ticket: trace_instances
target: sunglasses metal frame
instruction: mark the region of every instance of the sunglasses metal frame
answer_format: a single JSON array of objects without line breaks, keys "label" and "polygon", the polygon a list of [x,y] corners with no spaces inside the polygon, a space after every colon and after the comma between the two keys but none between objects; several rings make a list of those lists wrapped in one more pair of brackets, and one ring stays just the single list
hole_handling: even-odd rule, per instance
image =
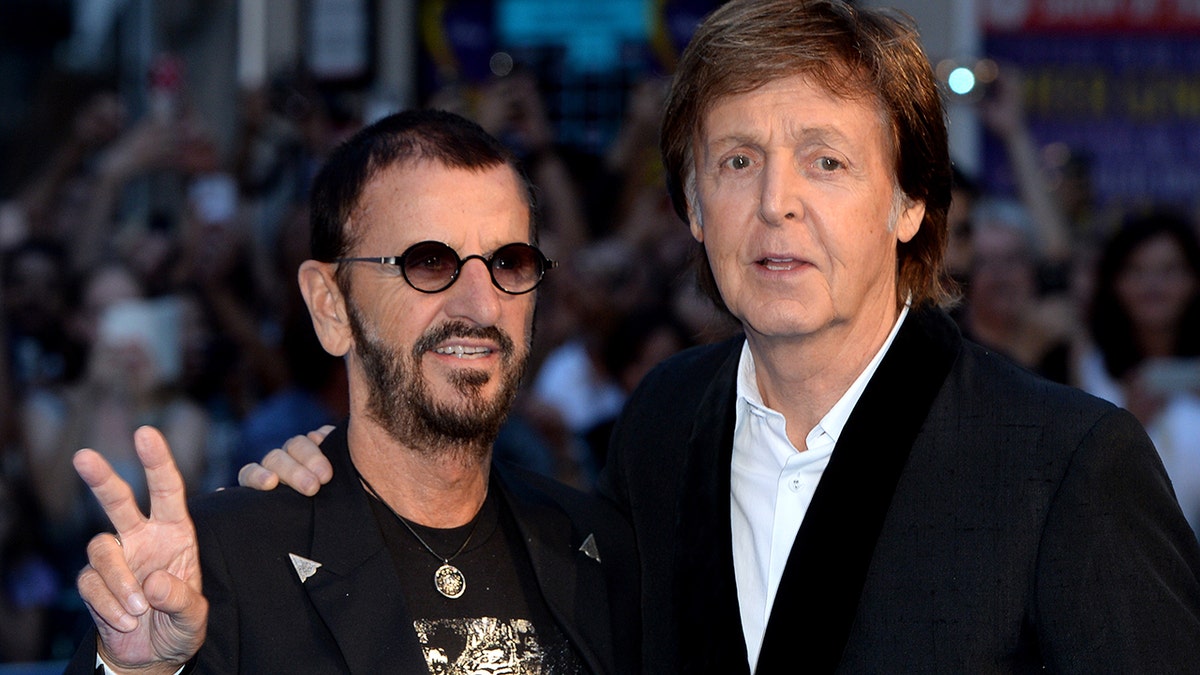
[{"label": "sunglasses metal frame", "polygon": [[[449,288],[457,281],[464,265],[471,259],[478,259],[484,263],[494,286],[508,295],[522,295],[533,291],[541,284],[547,271],[558,266],[557,262],[548,258],[534,245],[522,242],[513,242],[499,247],[489,256],[478,254],[462,256],[452,247],[445,243],[433,240],[427,240],[413,244],[398,256],[350,257],[336,258],[331,262],[340,263],[367,262],[388,265],[396,267],[407,284],[416,291],[429,294],[439,293]],[[415,249],[432,244],[441,246],[452,255],[457,262],[454,270],[446,284],[436,289],[428,290],[416,286],[409,277],[406,268],[407,259]],[[537,278],[529,289],[514,291],[506,288],[497,280],[493,263],[499,253],[513,246],[526,247],[532,251],[540,267]]]}]

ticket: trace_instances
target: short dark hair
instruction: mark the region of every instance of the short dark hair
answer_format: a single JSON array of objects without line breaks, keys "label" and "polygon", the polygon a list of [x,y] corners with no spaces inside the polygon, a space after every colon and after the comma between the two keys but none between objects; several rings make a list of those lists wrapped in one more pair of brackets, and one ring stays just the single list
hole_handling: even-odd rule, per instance
[{"label": "short dark hair", "polygon": [[359,131],[335,149],[315,177],[310,196],[311,254],[313,259],[327,263],[347,255],[359,233],[348,231],[348,224],[366,186],[380,171],[399,164],[424,160],[436,161],[447,167],[480,170],[505,165],[511,168],[524,188],[524,196],[530,208],[531,239],[533,239],[533,199],[531,185],[520,169],[516,158],[509,149],[474,122],[453,113],[437,110],[408,110],[387,116]]},{"label": "short dark hair", "polygon": [[[732,0],[713,12],[699,27],[682,55],[666,104],[660,141],[669,190],[677,213],[687,221],[689,181],[694,179],[693,142],[707,112],[722,98],[751,91],[771,81],[800,74],[810,78],[833,95],[849,100],[874,99],[889,125],[896,182],[908,199],[925,203],[925,215],[918,233],[908,242],[899,244],[897,265],[899,302],[911,295],[914,306],[949,303],[957,295],[942,262],[948,237],[946,219],[951,197],[951,166],[942,93],[912,21],[888,10],[854,7],[840,0]],[[723,308],[706,256],[701,254],[697,270],[704,290]]]}]

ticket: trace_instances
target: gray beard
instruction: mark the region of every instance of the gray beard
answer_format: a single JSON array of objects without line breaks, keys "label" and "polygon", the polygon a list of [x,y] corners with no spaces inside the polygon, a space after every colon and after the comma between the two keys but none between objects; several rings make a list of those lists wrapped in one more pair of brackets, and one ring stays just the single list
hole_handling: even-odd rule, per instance
[{"label": "gray beard", "polygon": [[[410,354],[405,355],[366,332],[356,307],[351,301],[349,305],[349,320],[357,354],[362,363],[368,386],[367,414],[396,441],[430,458],[479,462],[487,456],[514,402],[527,360],[529,339],[526,335],[526,353],[518,359],[512,339],[496,327],[474,327],[460,321],[452,321],[428,330],[416,341]],[[461,369],[451,376],[450,383],[466,401],[457,404],[435,400],[429,393],[429,384],[419,369],[423,354],[450,337],[480,338],[495,341],[500,348],[502,382],[499,391],[489,401],[481,392],[492,376],[483,370]]]}]

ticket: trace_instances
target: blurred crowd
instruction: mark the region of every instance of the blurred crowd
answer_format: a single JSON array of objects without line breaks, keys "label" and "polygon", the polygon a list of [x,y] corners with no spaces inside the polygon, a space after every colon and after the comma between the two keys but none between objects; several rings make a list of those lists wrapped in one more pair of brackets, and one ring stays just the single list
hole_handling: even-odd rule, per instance
[{"label": "blurred crowd", "polygon": [[[134,427],[151,423],[165,431],[191,491],[207,491],[236,483],[236,470],[292,436],[342,419],[346,411],[345,371],[317,344],[294,277],[308,251],[307,187],[326,153],[363,123],[361,108],[295,73],[242,96],[235,151],[222,154],[210,124],[181,101],[133,116],[118,94],[100,89],[60,97],[72,105],[46,152],[26,168],[0,203],[0,333],[5,350],[0,363],[0,639],[0,662],[68,657],[88,620],[73,586],[89,538],[108,524],[70,464],[75,449],[99,449],[134,486],[145,486],[131,442]],[[1044,376],[1086,389],[1132,410],[1149,429],[1193,527],[1200,531],[1200,232],[1192,213],[1156,205],[1121,210],[1101,209],[1088,193],[1086,160],[1046,154],[1024,127],[1019,82],[1011,72],[978,107],[988,132],[1001,140],[1018,186],[1017,195],[999,196],[960,171],[952,214],[949,263],[964,292],[955,314],[965,334]],[[442,90],[425,104],[467,114],[516,149],[537,190],[540,247],[561,265],[540,289],[534,352],[519,401],[498,442],[496,455],[588,489],[604,461],[608,432],[626,396],[650,367],[680,349],[729,335],[736,327],[706,301],[693,280],[695,243],[670,207],[658,159],[656,128],[665,82],[647,79],[628,91],[624,126],[601,157],[558,145],[533,75],[519,71],[479,88]]]}]

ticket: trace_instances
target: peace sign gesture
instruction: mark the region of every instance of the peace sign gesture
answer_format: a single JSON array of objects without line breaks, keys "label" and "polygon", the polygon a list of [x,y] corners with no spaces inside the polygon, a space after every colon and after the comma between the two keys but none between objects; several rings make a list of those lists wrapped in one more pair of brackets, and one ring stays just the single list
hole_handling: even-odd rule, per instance
[{"label": "peace sign gesture", "polygon": [[197,652],[204,641],[209,604],[201,592],[201,575],[195,530],[187,509],[185,486],[163,435],[154,427],[140,427],[134,434],[135,449],[146,473],[151,500],[149,518],[140,511],[130,487],[101,455],[92,449],[79,450],[73,458],[74,467],[92,491],[116,530],[116,534],[99,534],[87,545],[89,563],[78,576],[77,586],[95,622],[99,636],[98,653],[111,670],[136,669],[140,672],[174,672]]}]

